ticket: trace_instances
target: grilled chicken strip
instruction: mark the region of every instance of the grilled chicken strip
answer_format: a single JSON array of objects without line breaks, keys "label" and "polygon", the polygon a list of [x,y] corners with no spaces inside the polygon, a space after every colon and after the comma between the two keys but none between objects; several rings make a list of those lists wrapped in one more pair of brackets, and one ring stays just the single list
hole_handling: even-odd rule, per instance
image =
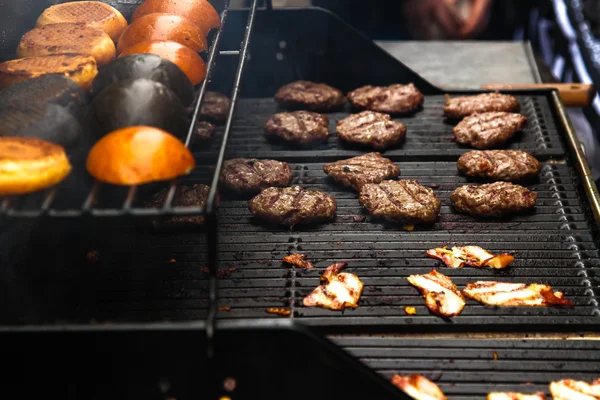
[{"label": "grilled chicken strip", "polygon": [[553,400],[600,400],[600,379],[595,380],[590,384],[586,382],[568,379],[559,381],[551,382],[549,387]]},{"label": "grilled chicken strip", "polygon": [[321,276],[320,281],[321,284],[309,295],[303,299],[304,306],[311,307],[320,307],[336,311],[340,311],[346,308],[356,308],[363,289],[364,284],[356,275],[349,273],[339,273],[349,265],[345,262],[341,262],[330,265]]},{"label": "grilled chicken strip", "polygon": [[507,254],[494,255],[479,246],[465,246],[463,247],[452,247],[450,251],[446,247],[427,250],[427,256],[442,261],[448,268],[461,268],[465,265],[473,267],[483,267],[488,266],[497,269],[502,269],[509,265],[514,259],[513,255]]},{"label": "grilled chicken strip", "polygon": [[487,400],[546,400],[546,395],[542,392],[538,392],[534,394],[526,394],[514,392],[493,392],[488,394]]},{"label": "grilled chicken strip", "polygon": [[459,290],[449,278],[435,270],[423,275],[411,275],[407,278],[410,283],[418,288],[424,296],[426,305],[431,312],[444,317],[451,317],[459,315],[462,311],[466,303],[464,298]]},{"label": "grilled chicken strip", "polygon": [[413,374],[414,375],[406,376],[394,375],[391,379],[391,383],[411,397],[416,400],[446,400],[447,398],[440,388],[434,383],[421,375]]},{"label": "grilled chicken strip", "polygon": [[487,281],[480,281],[473,283],[469,283],[462,292],[464,296],[474,300],[485,305],[496,306],[568,306],[573,307],[573,302],[563,299],[563,292],[553,292],[551,287],[547,285],[537,284],[528,285],[520,283],[511,283]]},{"label": "grilled chicken strip", "polygon": [[307,255],[303,254],[290,254],[282,259],[282,262],[288,263],[298,267],[301,268],[307,269],[314,268],[314,266],[308,259]]},{"label": "grilled chicken strip", "polygon": [[525,151],[513,150],[473,150],[462,155],[457,162],[457,168],[460,173],[469,177],[506,181],[518,181],[533,177],[539,174],[541,168],[537,159],[533,156]]}]

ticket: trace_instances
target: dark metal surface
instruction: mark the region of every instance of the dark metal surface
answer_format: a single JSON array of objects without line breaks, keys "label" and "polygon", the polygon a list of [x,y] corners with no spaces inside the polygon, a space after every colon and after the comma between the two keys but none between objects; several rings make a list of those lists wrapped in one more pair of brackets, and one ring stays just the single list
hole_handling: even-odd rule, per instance
[{"label": "dark metal surface", "polygon": [[569,378],[590,382],[600,377],[600,342],[596,340],[500,339],[456,339],[400,338],[371,336],[367,338],[361,337],[332,337],[333,341],[387,378],[395,374],[403,374],[420,373],[437,383],[450,400],[485,398],[488,393],[494,391],[513,391],[532,394],[540,390],[549,395],[548,385],[552,381]]},{"label": "dark metal surface", "polygon": [[[267,307],[289,307],[293,318],[328,331],[356,332],[404,329],[414,331],[458,331],[549,330],[564,331],[600,328],[600,314],[598,307],[600,260],[593,223],[573,169],[562,163],[544,163],[539,180],[526,185],[539,193],[539,199],[534,212],[500,221],[477,220],[454,212],[449,203],[449,194],[456,187],[469,181],[457,175],[455,162],[407,162],[397,162],[403,179],[415,179],[432,187],[442,202],[441,215],[433,226],[406,231],[400,226],[374,219],[361,209],[355,193],[334,184],[323,173],[321,163],[294,163],[294,184],[331,193],[339,204],[335,221],[314,226],[297,226],[291,231],[284,227],[262,224],[251,217],[245,199],[223,193],[218,213],[219,227],[219,302],[221,319],[256,318],[280,318],[264,312]],[[56,234],[55,228],[40,228],[38,238],[24,252],[26,256],[16,265],[7,268],[13,279],[2,284],[2,324],[53,322],[196,320],[206,318],[208,305],[208,263],[205,233],[143,233],[136,227],[111,226],[104,228],[89,224],[76,228],[68,226]],[[577,305],[573,308],[486,307],[470,301],[461,315],[448,321],[428,313],[420,293],[407,282],[407,275],[428,272],[439,264],[425,256],[425,251],[433,246],[478,244],[494,252],[514,252],[515,260],[505,271],[468,268],[457,270],[441,268],[460,288],[470,281],[489,280],[550,284]],[[341,260],[349,261],[349,271],[357,274],[366,284],[358,309],[341,312],[302,307],[302,298],[318,285],[320,274],[328,264]],[[315,270],[302,270],[279,263],[282,257],[295,252],[306,253],[316,266]],[[190,183],[203,182],[210,175],[197,173],[190,177]],[[405,315],[404,306],[416,306],[417,315]],[[26,303],[22,301],[24,287],[33,293]],[[89,251],[98,251],[97,260],[88,258]]]}]

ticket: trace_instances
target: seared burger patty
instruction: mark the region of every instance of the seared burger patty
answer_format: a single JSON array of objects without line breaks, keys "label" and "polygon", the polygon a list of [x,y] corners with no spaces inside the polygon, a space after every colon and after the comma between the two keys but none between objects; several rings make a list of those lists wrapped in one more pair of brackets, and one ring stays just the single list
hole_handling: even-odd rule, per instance
[{"label": "seared burger patty", "polygon": [[289,142],[303,145],[326,140],[330,135],[328,127],[329,123],[328,117],[324,115],[307,111],[297,111],[288,113],[279,113],[270,117],[265,124],[265,131],[267,134],[277,136]]},{"label": "seared burger patty", "polygon": [[306,81],[295,81],[281,87],[277,92],[275,96],[275,100],[284,105],[291,108],[300,108],[315,111],[327,111],[340,108],[346,103],[346,99],[343,93],[339,90],[325,84]]},{"label": "seared burger patty", "polygon": [[397,222],[412,223],[430,223],[435,221],[440,211],[441,204],[432,189],[424,187],[414,180],[404,180],[394,181],[388,180],[377,184],[365,184],[361,189],[359,196],[360,203],[368,210],[371,215],[383,217]]},{"label": "seared burger patty", "polygon": [[[177,187],[171,206],[175,207],[205,207],[208,196],[210,190],[209,186],[201,184],[195,184],[190,186],[181,186]],[[152,224],[156,229],[187,228],[202,226],[204,223],[204,215],[198,215],[196,216],[175,216],[162,219],[155,219]],[[166,199],[169,190],[166,188],[154,194],[150,200],[145,203],[145,207],[152,208],[158,208],[162,207]]]},{"label": "seared burger patty", "polygon": [[324,165],[323,169],[327,175],[337,182],[359,191],[366,183],[378,183],[387,179],[396,178],[400,173],[400,169],[389,159],[382,157],[380,153],[374,152],[344,160],[338,161]]},{"label": "seared burger patty", "polygon": [[465,185],[458,188],[452,193],[450,199],[453,206],[458,212],[485,217],[499,217],[518,213],[534,208],[537,198],[537,193],[522,186],[506,182],[495,182],[495,183],[480,185]]},{"label": "seared burger patty", "polygon": [[489,149],[496,148],[501,146],[516,133],[521,131],[527,123],[527,119],[523,115],[515,113],[497,112],[488,112],[480,114],[474,114],[465,118],[453,128],[454,135],[458,143],[471,146],[478,149]]},{"label": "seared burger patty", "polygon": [[444,113],[447,117],[459,119],[475,113],[481,113],[493,111],[514,112],[518,112],[520,108],[519,102],[512,96],[497,92],[493,93],[485,93],[473,96],[466,96],[454,98],[448,98],[444,107]]},{"label": "seared burger patty", "polygon": [[524,151],[512,150],[487,150],[483,151],[476,150],[465,153],[461,156],[457,163],[457,168],[460,173],[470,177],[485,178],[493,180],[510,181],[518,181],[538,175],[541,169],[540,165],[536,158]]},{"label": "seared burger patty", "polygon": [[378,87],[369,85],[357,89],[349,93],[347,97],[353,108],[358,109],[363,109],[391,114],[412,112],[420,108],[424,101],[424,95],[411,83],[406,85],[400,84],[395,84],[385,87]]},{"label": "seared burger patty", "polygon": [[337,122],[336,133],[339,138],[347,142],[363,145],[370,146],[377,150],[382,150],[397,145],[404,139],[406,132],[406,127],[402,124],[392,120],[389,115],[372,111],[364,111],[357,114],[353,114]]},{"label": "seared burger patty", "polygon": [[254,193],[258,192],[262,189],[275,186],[288,186],[292,180],[293,176],[292,171],[288,163],[274,160],[262,160],[246,158],[237,158],[225,161],[222,173],[220,177],[220,182],[227,188],[240,192],[247,192]]},{"label": "seared burger patty", "polygon": [[216,92],[209,91],[205,94],[199,116],[200,115],[202,118],[217,122],[222,122],[226,120],[229,112],[230,106],[230,99],[223,94]]},{"label": "seared burger patty", "polygon": [[212,138],[216,128],[212,123],[205,121],[196,121],[194,131],[193,142],[203,142],[210,141]]},{"label": "seared burger patty", "polygon": [[335,215],[337,207],[335,199],[328,194],[323,192],[306,190],[298,186],[282,188],[271,187],[264,190],[249,201],[248,206],[251,213],[256,217],[270,222],[293,226],[297,224],[304,224],[320,222],[332,219]]}]

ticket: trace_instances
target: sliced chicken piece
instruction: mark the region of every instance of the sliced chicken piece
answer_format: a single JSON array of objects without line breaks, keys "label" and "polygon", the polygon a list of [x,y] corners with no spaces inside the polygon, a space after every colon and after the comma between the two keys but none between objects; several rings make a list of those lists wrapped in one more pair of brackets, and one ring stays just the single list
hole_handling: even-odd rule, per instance
[{"label": "sliced chicken piece", "polygon": [[514,392],[493,392],[488,394],[487,400],[546,400],[546,395],[542,392],[538,392],[534,394],[526,394]]},{"label": "sliced chicken piece", "polygon": [[427,256],[442,261],[448,268],[461,268],[465,265],[473,267],[484,267],[488,266],[492,268],[499,269],[507,267],[514,259],[513,255],[507,254],[494,255],[479,246],[465,246],[463,247],[452,247],[449,251],[446,247],[427,250]]},{"label": "sliced chicken piece", "polygon": [[321,276],[320,280],[321,284],[309,295],[303,299],[303,304],[309,308],[315,306],[337,311],[343,310],[346,308],[356,308],[363,289],[364,284],[356,275],[349,273],[339,273],[343,269],[349,265],[345,262],[341,262],[330,265]]},{"label": "sliced chicken piece", "polygon": [[282,259],[282,262],[288,263],[298,267],[301,268],[307,269],[314,268],[314,266],[308,259],[307,255],[303,254],[290,254]]},{"label": "sliced chicken piece", "polygon": [[556,305],[573,307],[573,303],[563,298],[563,292],[553,292],[551,287],[547,285],[537,284],[528,285],[520,283],[510,283],[487,281],[480,281],[473,283],[469,283],[462,292],[464,296],[486,305],[495,306],[549,306]]},{"label": "sliced chicken piece", "polygon": [[568,379],[559,381],[551,382],[549,387],[553,400],[600,400],[600,379],[595,380],[590,384],[586,382]]},{"label": "sliced chicken piece", "polygon": [[412,398],[418,400],[446,400],[447,398],[440,388],[434,383],[421,375],[413,374],[414,375],[406,376],[394,375],[391,379],[392,384],[393,384]]},{"label": "sliced chicken piece", "polygon": [[464,298],[458,289],[450,279],[450,278],[435,270],[423,275],[412,275],[407,278],[410,283],[418,288],[425,298],[425,303],[429,310],[438,315],[445,317],[450,317],[459,315],[462,311],[466,303]]}]

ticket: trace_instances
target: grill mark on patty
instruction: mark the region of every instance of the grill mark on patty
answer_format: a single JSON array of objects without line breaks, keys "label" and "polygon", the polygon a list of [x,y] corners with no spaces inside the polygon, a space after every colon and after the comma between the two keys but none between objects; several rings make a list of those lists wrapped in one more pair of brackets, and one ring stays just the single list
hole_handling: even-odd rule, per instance
[{"label": "grill mark on patty", "polygon": [[486,151],[484,151],[483,154],[486,159],[487,159],[491,166],[492,171],[495,171],[496,167],[496,164],[494,158]]},{"label": "grill mark on patty", "polygon": [[294,119],[295,119],[296,123],[301,131],[305,132],[308,130],[305,123],[304,122],[300,117],[298,114],[292,114]]},{"label": "grill mark on patty", "polygon": [[417,198],[413,192],[408,188],[408,184],[406,182],[402,182],[402,180],[400,183],[403,188],[408,195],[417,203],[423,206],[425,206],[425,204]]},{"label": "grill mark on patty", "polygon": [[[392,192],[391,194],[385,187],[380,185],[380,186],[377,187],[384,192],[389,202],[395,205],[400,208],[404,207],[403,206],[402,203],[398,202],[394,197]],[[405,189],[404,185],[401,186]]]}]

